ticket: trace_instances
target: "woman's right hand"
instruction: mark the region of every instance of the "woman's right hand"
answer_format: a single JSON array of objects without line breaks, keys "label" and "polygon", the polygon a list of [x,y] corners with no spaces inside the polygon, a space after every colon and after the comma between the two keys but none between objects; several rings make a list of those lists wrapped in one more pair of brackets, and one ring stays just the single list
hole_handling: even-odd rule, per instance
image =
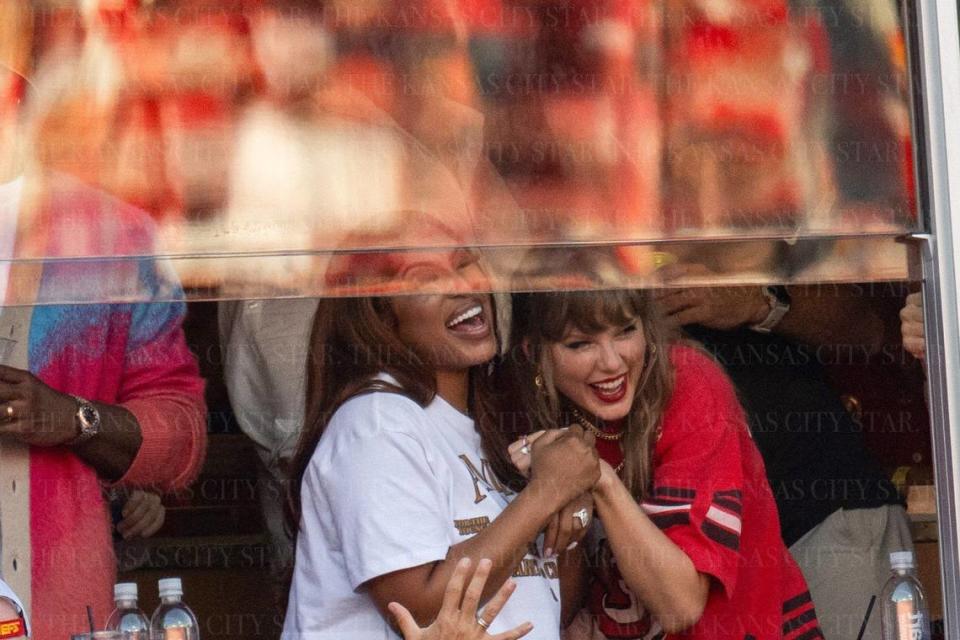
[{"label": "woman's right hand", "polygon": [[558,509],[574,500],[579,495],[592,489],[600,476],[599,458],[595,446],[594,434],[585,434],[582,428],[577,425],[561,430],[551,430],[543,434],[531,447],[530,476],[531,486],[536,485],[539,491],[546,492],[545,497],[553,499]]},{"label": "woman's right hand", "polygon": [[517,640],[532,631],[533,625],[528,622],[494,636],[488,634],[486,628],[492,623],[516,588],[514,581],[507,581],[478,614],[480,598],[491,569],[491,561],[486,559],[480,561],[465,592],[464,588],[472,563],[467,557],[459,561],[447,585],[440,610],[434,622],[428,628],[420,628],[408,610],[397,602],[391,602],[388,606],[405,640]]}]

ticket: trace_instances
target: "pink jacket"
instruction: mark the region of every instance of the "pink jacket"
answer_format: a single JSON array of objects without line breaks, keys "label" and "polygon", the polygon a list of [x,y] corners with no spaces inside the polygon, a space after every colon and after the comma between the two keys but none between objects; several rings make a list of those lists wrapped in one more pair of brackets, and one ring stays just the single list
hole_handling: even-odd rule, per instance
[{"label": "pink jacket", "polygon": [[[195,359],[186,346],[181,326],[185,311],[181,292],[179,285],[155,260],[147,259],[83,264],[45,261],[36,291],[36,302],[64,300],[67,293],[76,300],[118,299],[120,291],[132,302],[112,304],[40,305],[33,307],[28,340],[28,369],[54,389],[99,402],[122,405],[136,416],[142,431],[142,446],[119,484],[131,487],[151,487],[164,492],[186,487],[196,477],[206,453],[204,386]],[[85,605],[92,605],[100,625],[112,608],[112,587],[116,572],[109,515],[97,474],[66,447],[34,448],[30,452],[30,529],[32,545],[33,637],[38,640],[63,640],[86,627]],[[46,256],[79,255],[149,255],[152,250],[150,220],[140,212],[66,179],[47,192],[40,214],[21,221],[16,252],[21,258],[42,249]],[[18,281],[14,267],[10,282]],[[24,222],[29,222],[29,233],[24,233]],[[37,232],[45,239],[37,243]]]}]

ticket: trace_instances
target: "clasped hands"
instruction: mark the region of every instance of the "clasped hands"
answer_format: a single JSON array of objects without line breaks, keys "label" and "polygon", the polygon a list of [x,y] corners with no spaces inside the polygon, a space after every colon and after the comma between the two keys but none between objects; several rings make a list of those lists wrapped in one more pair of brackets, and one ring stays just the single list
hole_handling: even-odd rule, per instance
[{"label": "clasped hands", "polygon": [[600,485],[610,481],[617,476],[611,466],[598,457],[595,447],[595,437],[576,424],[567,428],[538,431],[527,435],[511,444],[508,449],[511,460],[520,473],[529,480],[532,486],[535,482],[549,493],[548,497],[557,501],[558,507],[546,527],[543,547],[546,557],[575,547],[584,537],[593,518],[593,491]]}]

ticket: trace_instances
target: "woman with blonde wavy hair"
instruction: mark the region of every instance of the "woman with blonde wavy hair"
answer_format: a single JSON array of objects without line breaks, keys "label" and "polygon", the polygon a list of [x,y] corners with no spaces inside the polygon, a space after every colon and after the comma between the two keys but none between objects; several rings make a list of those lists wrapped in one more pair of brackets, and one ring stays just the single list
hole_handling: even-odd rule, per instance
[{"label": "woman with blonde wavy hair", "polygon": [[602,475],[591,492],[597,517],[586,544],[594,571],[584,589],[584,607],[568,630],[569,638],[671,638],[720,639],[822,638],[804,578],[781,540],[774,500],[732,386],[716,364],[696,348],[683,344],[669,344],[650,291],[605,288],[617,282],[606,276],[617,264],[610,254],[577,250],[564,257],[563,271],[585,276],[597,290],[514,295],[513,357],[508,359],[508,384],[520,390],[522,406],[530,408],[530,432],[509,446],[512,461],[522,474],[528,473],[530,446],[574,424],[595,435]]}]

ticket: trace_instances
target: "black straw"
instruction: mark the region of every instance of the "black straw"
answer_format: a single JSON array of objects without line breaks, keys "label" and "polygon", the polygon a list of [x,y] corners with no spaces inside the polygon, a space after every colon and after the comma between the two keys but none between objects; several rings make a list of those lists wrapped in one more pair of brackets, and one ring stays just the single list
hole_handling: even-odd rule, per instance
[{"label": "black straw", "polygon": [[87,605],[86,608],[87,616],[91,634],[95,633],[95,628],[93,614],[91,605]]},{"label": "black straw", "polygon": [[876,595],[872,595],[866,613],[865,617],[858,633],[857,640],[861,640],[865,632],[876,598]]}]

